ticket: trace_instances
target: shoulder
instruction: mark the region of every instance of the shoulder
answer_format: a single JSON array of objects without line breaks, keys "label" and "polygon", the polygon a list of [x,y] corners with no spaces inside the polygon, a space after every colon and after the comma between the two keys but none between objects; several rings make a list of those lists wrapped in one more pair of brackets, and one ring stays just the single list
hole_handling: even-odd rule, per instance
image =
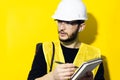
[{"label": "shoulder", "polygon": [[36,50],[43,49],[51,49],[54,44],[55,46],[61,43],[58,41],[48,41],[50,42],[47,41],[45,42],[37,43],[36,46]]},{"label": "shoulder", "polygon": [[57,41],[47,41],[45,42],[41,42],[36,44],[36,48],[38,48],[44,46],[51,46],[53,44],[57,44],[61,42]]},{"label": "shoulder", "polygon": [[36,47],[41,47],[42,45],[42,43],[38,43],[37,42]]},{"label": "shoulder", "polygon": [[43,43],[37,43],[36,46],[37,51],[39,48],[42,48]]},{"label": "shoulder", "polygon": [[51,46],[54,45],[52,44],[57,45],[61,43],[58,41],[50,41],[48,42],[44,42],[42,43],[44,47],[45,46]]},{"label": "shoulder", "polygon": [[81,46],[87,49],[96,51],[100,51],[100,49],[94,46],[83,43],[82,42]]},{"label": "shoulder", "polygon": [[89,54],[99,56],[101,55],[100,49],[91,45],[90,45],[83,43],[81,44],[81,48],[88,52]]}]

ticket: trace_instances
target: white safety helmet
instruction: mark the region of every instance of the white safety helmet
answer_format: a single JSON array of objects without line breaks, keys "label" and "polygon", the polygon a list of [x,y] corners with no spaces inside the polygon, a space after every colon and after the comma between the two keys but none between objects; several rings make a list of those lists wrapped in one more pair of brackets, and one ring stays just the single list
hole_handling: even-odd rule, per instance
[{"label": "white safety helmet", "polygon": [[53,16],[51,17],[58,20],[70,21],[77,20],[87,20],[87,17],[86,8],[82,1],[80,0],[62,0],[58,6],[58,7]]}]

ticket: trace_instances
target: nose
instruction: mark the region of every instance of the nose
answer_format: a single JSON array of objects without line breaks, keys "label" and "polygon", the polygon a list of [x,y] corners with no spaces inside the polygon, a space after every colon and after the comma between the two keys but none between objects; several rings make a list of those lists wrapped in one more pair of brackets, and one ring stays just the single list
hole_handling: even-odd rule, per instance
[{"label": "nose", "polygon": [[60,30],[64,30],[66,25],[66,23],[65,22],[62,22],[58,23],[58,25]]}]

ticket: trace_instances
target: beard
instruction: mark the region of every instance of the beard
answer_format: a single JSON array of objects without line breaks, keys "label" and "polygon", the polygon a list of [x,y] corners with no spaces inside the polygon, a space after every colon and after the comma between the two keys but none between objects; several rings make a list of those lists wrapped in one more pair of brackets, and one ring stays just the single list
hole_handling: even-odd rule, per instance
[{"label": "beard", "polygon": [[[63,39],[59,38],[60,41],[63,42],[74,42],[72,41],[76,40],[78,33],[78,28],[77,30],[70,35],[69,36],[66,32],[66,35],[69,37],[67,39]],[[60,33],[60,32],[59,31],[59,33]]]}]

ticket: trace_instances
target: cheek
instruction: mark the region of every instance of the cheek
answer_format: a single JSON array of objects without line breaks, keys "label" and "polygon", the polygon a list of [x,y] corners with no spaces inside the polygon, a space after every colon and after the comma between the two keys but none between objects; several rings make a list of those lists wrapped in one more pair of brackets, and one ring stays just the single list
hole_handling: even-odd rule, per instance
[{"label": "cheek", "polygon": [[57,30],[60,30],[60,26],[57,22]]},{"label": "cheek", "polygon": [[76,31],[77,30],[72,30],[74,29],[67,31],[68,36],[72,36]]},{"label": "cheek", "polygon": [[69,28],[69,33],[73,33],[79,30],[77,29],[79,28],[73,27],[75,28]]}]

